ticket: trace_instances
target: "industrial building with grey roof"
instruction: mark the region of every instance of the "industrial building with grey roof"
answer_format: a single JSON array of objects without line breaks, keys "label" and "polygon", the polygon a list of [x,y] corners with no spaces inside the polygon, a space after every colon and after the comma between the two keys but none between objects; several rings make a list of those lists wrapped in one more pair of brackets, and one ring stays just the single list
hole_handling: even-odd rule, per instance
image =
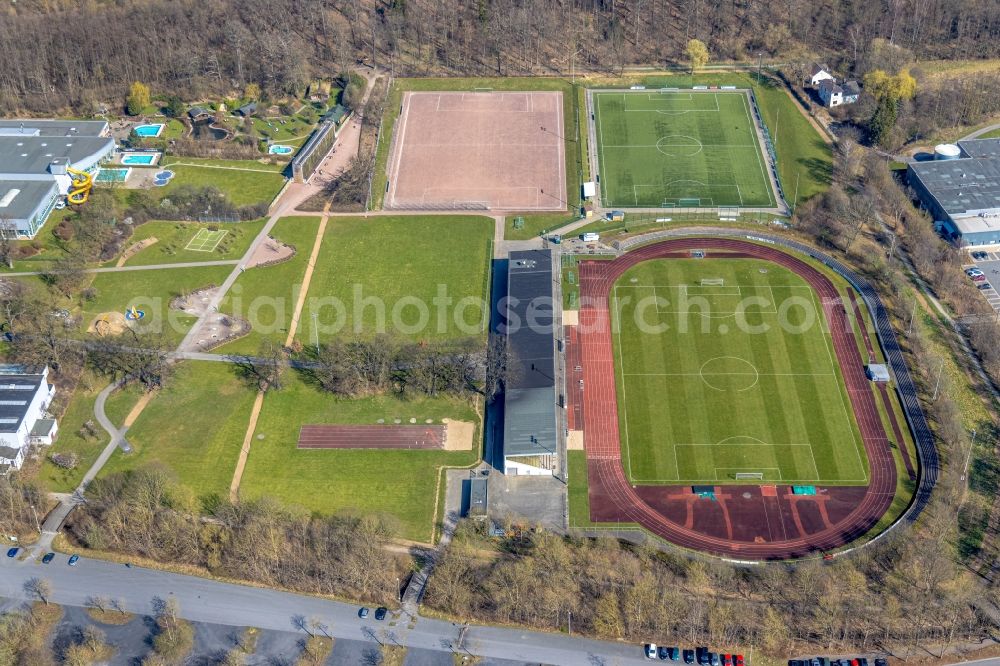
[{"label": "industrial building with grey roof", "polygon": [[69,168],[96,174],[101,164],[113,156],[116,146],[107,121],[17,119],[13,120],[0,120],[0,233],[19,238],[33,238],[45,223],[54,207],[69,190],[73,178],[68,172]]},{"label": "industrial building with grey roof", "polygon": [[558,453],[557,398],[555,375],[555,322],[553,296],[553,261],[551,250],[511,251],[508,266],[508,285],[504,329],[510,349],[509,375],[504,394],[504,414],[503,445],[504,473],[515,474],[551,475],[556,466]]},{"label": "industrial building with grey roof", "polygon": [[925,208],[948,237],[962,245],[976,246],[1000,244],[1000,139],[975,139],[958,142],[956,146],[947,145],[937,146],[934,161],[914,162],[909,165],[907,179],[919,196]]}]

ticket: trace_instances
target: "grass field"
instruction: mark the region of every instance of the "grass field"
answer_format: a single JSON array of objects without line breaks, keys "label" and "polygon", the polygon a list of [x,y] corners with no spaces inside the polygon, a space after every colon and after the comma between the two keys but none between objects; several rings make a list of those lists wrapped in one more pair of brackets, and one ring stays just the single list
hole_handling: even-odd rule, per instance
[{"label": "grass field", "polygon": [[253,268],[241,274],[220,307],[222,312],[252,319],[255,327],[248,335],[218,348],[216,352],[232,354],[257,352],[261,343],[266,339],[280,345],[284,344],[295,304],[295,299],[302,281],[320,221],[316,216],[281,218],[272,229],[271,236],[296,248],[296,254],[286,261],[270,266]]},{"label": "grass field", "polygon": [[696,206],[773,206],[775,202],[747,96],[741,92],[679,92],[633,91],[629,92],[594,92],[593,97],[598,143],[597,149],[603,205],[623,207]]},{"label": "grass field", "polygon": [[[768,262],[743,259],[707,260],[650,260],[628,270],[617,283],[612,297],[621,331],[615,336],[623,462],[631,481],[646,484],[666,483],[733,482],[738,472],[763,472],[765,481],[860,485],[868,480],[867,462],[820,307],[812,290],[796,274]],[[722,284],[702,284],[702,280],[722,280]]]},{"label": "grass field", "polygon": [[[481,305],[487,294],[494,224],[490,218],[470,216],[401,216],[395,217],[361,218],[336,217],[330,219],[313,276],[297,336],[304,345],[314,339],[312,316],[315,312],[321,340],[331,335],[368,337],[381,332],[417,340],[449,339],[484,335],[487,314]],[[442,293],[455,305],[438,308],[434,300]],[[456,306],[464,299],[475,299],[475,303],[459,311]],[[420,326],[421,312],[426,306],[427,322]],[[360,308],[361,299],[371,299],[371,304]],[[344,309],[338,312],[332,301],[344,304]],[[312,244],[301,250],[308,254]]]},{"label": "grass field", "polygon": [[101,273],[97,275],[91,285],[97,292],[92,300],[84,302],[81,326],[83,330],[100,314],[111,311],[122,312],[134,305],[147,313],[141,322],[143,329],[154,331],[162,330],[167,341],[178,342],[194,322],[194,318],[169,309],[169,303],[176,296],[205,286],[221,284],[232,270],[232,266],[210,266],[184,269],[171,268],[130,272]]},{"label": "grass field", "polygon": [[217,166],[203,163],[195,164],[186,158],[182,161],[171,162],[168,168],[176,174],[165,187],[157,188],[159,194],[168,198],[171,192],[181,185],[200,187],[212,186],[226,194],[232,204],[238,206],[269,202],[273,199],[284,184],[285,179],[280,172],[254,161],[249,161],[238,167],[230,166]]},{"label": "grass field", "polygon": [[127,433],[127,439],[134,449],[131,454],[115,453],[102,471],[103,475],[147,465],[160,465],[172,472],[180,483],[190,488],[196,496],[227,495],[255,395],[235,374],[230,364],[187,361],[178,366],[170,384],[153,398]]},{"label": "grass field", "polygon": [[362,450],[302,450],[296,448],[299,428],[306,423],[374,424],[379,419],[432,419],[438,422],[445,418],[480,422],[470,402],[447,397],[429,398],[415,395],[407,399],[391,395],[357,399],[338,399],[318,391],[290,372],[282,391],[267,393],[240,488],[241,497],[274,496],[289,504],[325,514],[349,510],[359,514],[384,513],[397,519],[400,537],[427,542],[431,539],[438,473],[441,466],[468,466],[478,461],[479,445],[469,451]]},{"label": "grass field", "polygon": [[[189,249],[190,242],[201,233],[210,233],[207,223],[161,221],[147,222],[135,228],[135,232],[126,245],[126,247],[145,239],[155,237],[157,242],[140,251],[126,261],[126,265],[148,265],[166,263],[176,263],[230,259],[238,259],[243,255],[264,224],[264,219],[245,222],[223,224],[220,228],[227,233],[210,253]],[[113,259],[108,265],[117,263]]]}]

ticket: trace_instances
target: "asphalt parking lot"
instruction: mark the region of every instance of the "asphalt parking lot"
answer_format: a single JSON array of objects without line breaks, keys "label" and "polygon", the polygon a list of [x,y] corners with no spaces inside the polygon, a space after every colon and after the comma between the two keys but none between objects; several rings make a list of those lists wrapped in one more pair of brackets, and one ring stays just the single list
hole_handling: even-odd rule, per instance
[{"label": "asphalt parking lot", "polygon": [[997,290],[1000,285],[1000,250],[976,250],[975,253],[984,252],[986,257],[982,259],[972,259],[970,253],[970,263],[963,265],[963,269],[975,266],[982,270],[991,287],[985,289],[981,289],[980,292],[993,308],[995,311],[1000,312],[1000,294]]}]

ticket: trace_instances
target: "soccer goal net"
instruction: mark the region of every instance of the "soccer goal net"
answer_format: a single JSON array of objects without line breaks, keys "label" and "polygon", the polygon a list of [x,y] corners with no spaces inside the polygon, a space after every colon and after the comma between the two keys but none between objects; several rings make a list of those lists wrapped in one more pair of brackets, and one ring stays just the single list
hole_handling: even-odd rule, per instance
[{"label": "soccer goal net", "polygon": [[735,473],[735,480],[764,480],[764,474],[757,472],[744,472],[742,473]]},{"label": "soccer goal net", "polygon": [[703,278],[700,282],[700,286],[724,286],[724,278]]}]

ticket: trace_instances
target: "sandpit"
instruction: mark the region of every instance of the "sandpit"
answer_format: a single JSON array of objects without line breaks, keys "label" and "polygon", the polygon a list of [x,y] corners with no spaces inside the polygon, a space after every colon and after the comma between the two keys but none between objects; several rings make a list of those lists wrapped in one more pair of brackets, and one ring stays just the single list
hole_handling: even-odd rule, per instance
[{"label": "sandpit", "polygon": [[110,311],[101,313],[91,322],[87,329],[88,333],[104,336],[109,335],[118,335],[122,333],[130,327],[130,322],[127,321],[123,312]]},{"label": "sandpit", "polygon": [[448,419],[443,420],[446,426],[445,436],[443,450],[471,450],[473,446],[473,439],[476,428],[475,422],[456,421]]}]

